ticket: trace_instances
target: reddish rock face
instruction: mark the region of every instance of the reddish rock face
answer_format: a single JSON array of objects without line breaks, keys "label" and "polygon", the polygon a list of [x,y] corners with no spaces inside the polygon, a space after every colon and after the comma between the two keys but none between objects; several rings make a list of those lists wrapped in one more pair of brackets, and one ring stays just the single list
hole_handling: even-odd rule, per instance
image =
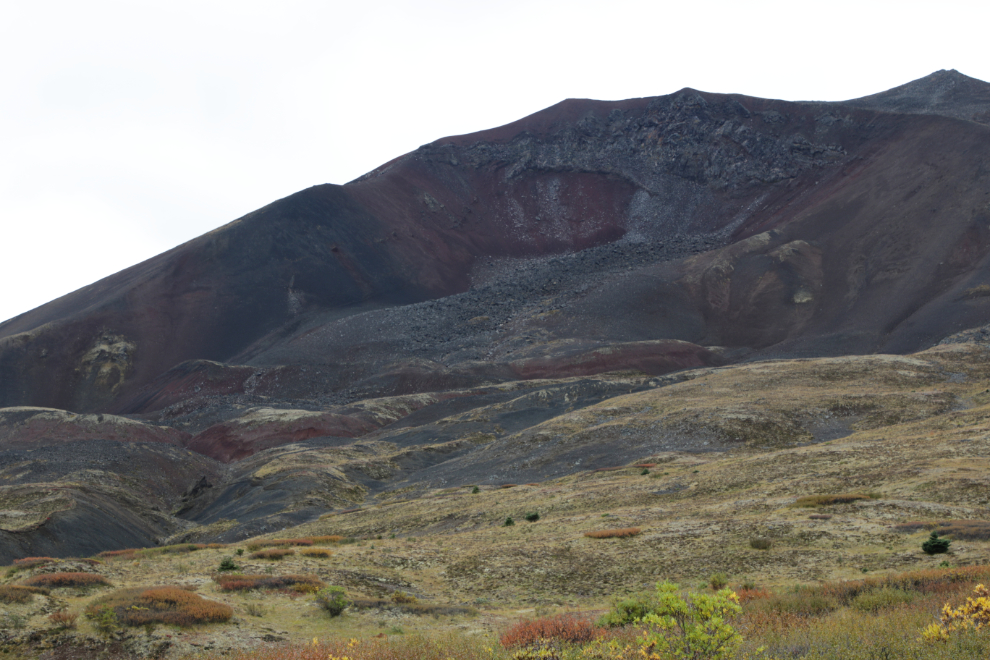
[{"label": "reddish rock face", "polygon": [[[897,90],[843,104],[793,103],[685,90],[669,96],[616,102],[570,100],[495,130],[437,140],[344,186],[320,185],[287,197],[188,243],[0,325],[0,406],[48,406],[83,412],[179,416],[235,400],[241,405],[321,408],[361,398],[465,388],[520,379],[634,369],[652,374],[758,355],[811,355],[913,350],[988,320],[990,297],[969,294],[987,282],[990,172],[983,163],[990,148],[990,127],[977,123],[990,86],[952,72],[942,72]],[[227,457],[311,432],[345,436],[365,433],[364,421],[334,416],[311,427],[233,438],[222,414],[216,430],[196,442],[212,455]]]},{"label": "reddish rock face", "polygon": [[224,462],[229,462],[250,456],[264,449],[318,437],[357,437],[377,428],[378,425],[354,416],[296,410],[255,409],[242,416],[221,424],[215,425],[196,435],[188,444],[189,449]]},{"label": "reddish rock face", "polygon": [[108,440],[120,442],[153,443],[163,443],[179,446],[184,446],[191,436],[178,429],[147,424],[116,416],[100,414],[76,414],[54,409],[22,407],[0,409],[0,448],[5,449],[52,445],[95,440]]}]

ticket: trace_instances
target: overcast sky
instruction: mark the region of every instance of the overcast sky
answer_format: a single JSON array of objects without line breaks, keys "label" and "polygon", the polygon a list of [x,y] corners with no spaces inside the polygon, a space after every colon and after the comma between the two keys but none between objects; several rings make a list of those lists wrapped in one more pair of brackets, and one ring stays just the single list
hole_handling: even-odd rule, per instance
[{"label": "overcast sky", "polygon": [[881,91],[946,67],[990,81],[986,36],[990,2],[870,2],[720,2],[504,0],[490,3],[423,0],[416,2],[217,1],[8,0],[0,5],[0,320],[9,318],[211,230],[269,202],[315,184],[348,182],[389,159],[443,136],[466,133],[509,122],[569,97],[616,99],[667,94],[684,87],[794,100],[842,100]]}]

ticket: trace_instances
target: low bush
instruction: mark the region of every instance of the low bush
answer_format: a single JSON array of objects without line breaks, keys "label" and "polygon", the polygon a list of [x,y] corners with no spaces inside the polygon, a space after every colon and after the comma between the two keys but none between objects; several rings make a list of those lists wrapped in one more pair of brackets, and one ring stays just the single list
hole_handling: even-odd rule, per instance
[{"label": "low bush", "polygon": [[807,517],[813,520],[829,520],[834,516],[831,514],[812,514]]},{"label": "low bush", "polygon": [[252,553],[249,557],[253,559],[273,560],[280,560],[287,556],[296,554],[294,549],[270,549],[268,550],[262,550]]},{"label": "low bush", "polygon": [[22,586],[49,588],[108,586],[111,584],[102,576],[97,574],[78,572],[58,572],[53,573],[37,575],[24,581]]},{"label": "low bush", "polygon": [[97,554],[96,557],[107,559],[132,559],[140,549],[131,548],[131,549],[104,551]]},{"label": "low bush", "polygon": [[850,605],[856,610],[872,612],[912,602],[917,595],[901,588],[887,586],[862,592],[852,599]]},{"label": "low bush", "polygon": [[749,544],[751,548],[761,550],[769,550],[772,546],[772,542],[770,539],[763,537],[757,537],[750,539]]},{"label": "low bush", "polygon": [[630,528],[626,528],[602,530],[597,531],[585,532],[584,536],[591,538],[601,539],[608,538],[626,538],[635,536],[641,533],[640,527],[632,527]]},{"label": "low bush", "polygon": [[563,614],[552,617],[521,621],[508,629],[500,637],[500,643],[504,648],[527,647],[542,641],[550,641],[576,643],[584,643],[589,642],[602,635],[601,629],[597,627],[587,618],[568,614]]},{"label": "low bush", "polygon": [[324,535],[320,536],[310,537],[314,544],[319,545],[339,544],[354,540],[340,535]]},{"label": "low bush", "polygon": [[339,616],[351,604],[346,595],[346,591],[342,587],[336,586],[328,586],[316,592],[315,599],[319,606],[333,617]]},{"label": "low bush", "polygon": [[270,546],[312,546],[314,543],[313,539],[307,538],[293,538],[289,539],[276,539],[265,542]]},{"label": "low bush", "polygon": [[860,500],[878,499],[880,495],[870,492],[862,492],[860,493],[850,493],[827,495],[817,495],[800,497],[791,505],[795,507],[815,507],[849,503]]},{"label": "low bush", "polygon": [[60,610],[53,613],[48,616],[48,621],[53,624],[56,628],[65,629],[75,628],[78,613],[65,610]]},{"label": "low bush", "polygon": [[316,558],[328,558],[332,556],[332,552],[326,549],[320,548],[304,548],[300,550],[300,554],[307,557]]},{"label": "low bush", "polygon": [[507,526],[506,527],[515,525],[515,523],[514,519],[510,516],[511,517],[506,517],[506,518],[503,523],[503,526]]},{"label": "low bush", "polygon": [[613,602],[612,608],[598,620],[597,625],[601,627],[621,627],[634,623],[647,615],[652,609],[654,605],[650,595],[645,594]]},{"label": "low bush", "polygon": [[173,586],[124,589],[95,600],[86,608],[86,616],[98,622],[102,619],[113,620],[119,625],[139,626],[157,623],[186,627],[197,624],[226,622],[232,617],[233,609],[224,604],[204,599],[197,594],[182,588]]},{"label": "low bush", "polygon": [[291,589],[302,593],[315,591],[326,586],[319,578],[309,575],[288,575],[280,576],[258,575],[217,575],[212,578],[221,591],[245,591],[259,589]]},{"label": "low bush", "polygon": [[48,590],[43,588],[14,585],[5,585],[0,587],[0,603],[9,604],[23,604],[31,601],[34,594],[48,595]]},{"label": "low bush", "polygon": [[712,573],[708,580],[709,584],[714,591],[719,591],[728,586],[728,577],[724,572]]},{"label": "low bush", "polygon": [[398,604],[413,604],[418,602],[417,598],[402,591],[397,591],[392,594],[391,599],[392,602]]},{"label": "low bush", "polygon": [[58,560],[50,557],[29,557],[15,560],[14,559],[13,566],[20,570],[26,570],[40,566],[58,562]]},{"label": "low bush", "polygon": [[526,513],[524,517],[526,521],[531,522],[537,522],[540,518],[540,514],[537,512],[530,512]]}]

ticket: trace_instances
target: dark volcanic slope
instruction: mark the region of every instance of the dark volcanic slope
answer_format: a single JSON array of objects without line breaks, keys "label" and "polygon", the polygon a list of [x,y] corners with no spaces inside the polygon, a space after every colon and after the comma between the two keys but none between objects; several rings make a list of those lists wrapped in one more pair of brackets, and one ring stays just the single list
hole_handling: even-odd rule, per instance
[{"label": "dark volcanic slope", "polygon": [[[272,393],[285,397],[390,394],[541,375],[564,375],[613,368],[640,368],[660,372],[685,365],[659,345],[631,347],[616,363],[582,357],[572,343],[608,344],[676,339],[696,344],[694,363],[709,361],[701,346],[729,346],[733,355],[774,348],[779,353],[857,352],[917,348],[986,317],[983,301],[964,293],[982,283],[987,219],[987,128],[939,116],[891,114],[833,104],[800,104],[684,90],[670,96],[617,102],[570,100],[502,128],[436,141],[345,186],[321,185],[288,197],[198,239],[0,325],[0,405],[46,405],[80,411],[147,411],[148,387],[183,360],[202,359],[261,367],[311,365],[309,376],[286,372]],[[916,82],[890,97],[944,114],[982,105],[988,85],[967,79],[946,93],[938,80]],[[466,293],[488,259],[541,259],[551,254],[565,255],[553,262],[515,262],[508,274]],[[728,243],[732,245],[689,262],[682,257]],[[413,307],[403,306],[460,293],[462,297]]]},{"label": "dark volcanic slope", "polygon": [[964,75],[953,69],[938,71],[925,77],[880,93],[843,102],[841,104],[890,112],[905,113],[932,114],[959,118],[990,125],[990,87],[984,82]]},{"label": "dark volcanic slope", "polygon": [[[883,93],[843,103],[796,103],[683,90],[672,95],[615,102],[569,100],[501,128],[435,141],[343,186],[320,185],[302,191],[140,264],[0,325],[0,509],[22,552],[50,552],[44,535],[64,524],[89,529],[99,509],[128,524],[106,527],[112,545],[143,543],[169,533],[233,538],[310,518],[396,486],[497,471],[501,452],[479,450],[545,421],[627,391],[663,385],[663,373],[762,358],[914,351],[990,320],[990,84],[944,71]],[[169,487],[128,500],[125,461],[76,469],[87,489],[41,478],[28,452],[42,446],[49,462],[92,445],[147,466],[169,465]],[[591,463],[637,454],[649,447],[619,436],[583,452]],[[572,456],[534,468],[533,477],[576,470]]]}]

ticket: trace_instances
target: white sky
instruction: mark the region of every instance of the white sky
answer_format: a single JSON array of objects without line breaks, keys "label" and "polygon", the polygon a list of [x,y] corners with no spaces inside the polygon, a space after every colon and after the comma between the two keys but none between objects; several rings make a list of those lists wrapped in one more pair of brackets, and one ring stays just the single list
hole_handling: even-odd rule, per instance
[{"label": "white sky", "polygon": [[433,0],[409,2],[142,0],[3,0],[0,4],[0,320],[6,319],[184,242],[274,200],[318,183],[344,183],[388,160],[438,138],[502,125],[569,97],[617,99],[668,94],[684,87],[788,99],[842,100],[881,91],[946,67],[990,82],[986,34],[990,2],[942,1],[771,2],[759,1],[503,0],[491,3]]}]

